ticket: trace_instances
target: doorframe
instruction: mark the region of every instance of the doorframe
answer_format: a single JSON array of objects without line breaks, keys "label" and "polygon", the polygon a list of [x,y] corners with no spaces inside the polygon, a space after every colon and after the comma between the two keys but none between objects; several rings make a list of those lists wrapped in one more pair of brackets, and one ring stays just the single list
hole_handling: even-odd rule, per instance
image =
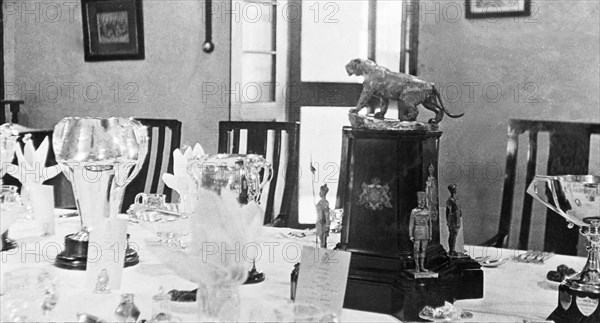
[{"label": "doorframe", "polygon": [[[4,56],[4,19],[3,4],[3,0],[0,0],[0,64],[1,68],[0,77],[0,100],[5,100],[5,77],[4,73],[5,73],[4,67],[5,63]],[[4,110],[3,111],[0,113],[4,113]],[[4,109],[4,105],[3,108]]]},{"label": "doorframe", "polygon": [[[303,82],[301,78],[301,69],[302,59],[301,55],[302,37],[302,0],[288,0],[290,7],[295,9],[293,19],[288,19],[288,30],[287,81],[285,106],[286,112],[286,118],[288,122],[300,122],[300,110],[302,106],[323,106],[354,107],[362,90],[362,84],[358,83],[326,82]],[[419,8],[420,0],[407,0],[403,5],[401,27],[400,72],[417,75],[418,58]],[[376,59],[375,55],[377,42],[376,35],[377,17],[376,13],[377,5],[377,0],[369,0],[368,27],[368,58],[372,60]]]}]

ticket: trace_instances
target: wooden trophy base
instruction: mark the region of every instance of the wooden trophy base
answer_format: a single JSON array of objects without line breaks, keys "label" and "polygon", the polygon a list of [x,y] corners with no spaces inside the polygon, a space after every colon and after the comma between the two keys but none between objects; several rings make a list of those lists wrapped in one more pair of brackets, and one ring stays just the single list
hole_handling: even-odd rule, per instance
[{"label": "wooden trophy base", "polygon": [[[431,240],[426,247],[424,267],[431,273],[415,273],[414,246],[409,236],[411,211],[417,207],[417,192],[425,191],[430,179],[437,179],[439,139],[443,133],[428,129],[409,130],[376,130],[345,127],[343,131],[342,159],[338,189],[338,208],[344,208],[343,222],[340,243],[337,248],[352,253],[344,304],[346,308],[391,314],[401,320],[420,321],[419,313],[425,306],[438,307],[443,306],[445,301],[452,302],[459,299],[483,298],[483,272],[479,263],[470,258],[450,258],[440,243],[440,212],[431,214]],[[435,196],[439,196],[437,187],[433,186]]]},{"label": "wooden trophy base", "polygon": [[[59,268],[70,270],[86,270],[87,264],[88,241],[82,241],[73,239],[74,234],[65,236],[65,249],[57,255],[54,265]],[[139,254],[133,249],[128,244],[125,255],[124,266],[126,268],[139,264]]]},{"label": "wooden trophy base", "polygon": [[559,287],[559,293],[558,306],[547,319],[559,323],[568,323],[572,322],[583,323],[595,323],[600,322],[600,294],[582,292],[569,289],[566,285],[561,284]]},{"label": "wooden trophy base", "polygon": [[[353,253],[351,260],[351,267],[347,284],[344,306],[346,308],[390,314],[401,320],[419,321],[419,313],[425,306],[438,307],[443,306],[445,301],[452,302],[461,299],[474,299],[483,297],[483,272],[479,264],[475,260],[462,258],[459,263],[448,259],[437,266],[430,266],[438,259],[431,259],[430,263],[426,262],[426,268],[431,271],[427,273],[419,272],[415,273],[413,269],[403,271],[390,269],[374,269],[363,261],[369,262],[367,257]],[[388,266],[379,266],[383,268],[392,268],[400,264],[396,261],[389,259]],[[382,258],[374,261],[381,263]]]}]

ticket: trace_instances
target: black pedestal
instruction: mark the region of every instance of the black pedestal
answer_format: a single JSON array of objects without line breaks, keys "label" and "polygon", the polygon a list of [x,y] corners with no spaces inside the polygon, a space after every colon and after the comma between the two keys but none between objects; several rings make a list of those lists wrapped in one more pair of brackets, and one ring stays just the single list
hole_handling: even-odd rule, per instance
[{"label": "black pedestal", "polygon": [[557,323],[568,323],[572,322],[583,323],[595,323],[600,322],[600,294],[589,293],[570,290],[567,286],[561,284],[559,287],[559,292],[558,305],[548,318],[548,320],[552,320]]},{"label": "black pedestal", "polygon": [[426,254],[425,268],[438,273],[438,278],[416,278],[407,271],[414,269],[413,244],[409,237],[410,212],[417,206],[417,191],[425,191],[429,165],[433,165],[435,171],[432,175],[437,179],[439,139],[442,133],[438,131],[407,131],[354,129],[346,126],[343,130],[343,144],[338,199],[342,203],[335,206],[344,208],[343,225],[339,249],[352,252],[344,307],[391,314],[403,320],[419,320],[418,314],[424,306],[443,306],[445,301],[483,297],[483,273],[479,264],[470,258],[450,259],[440,243],[440,228],[438,218],[432,222],[432,239],[429,243]]},{"label": "black pedestal", "polygon": [[[57,255],[54,265],[59,268],[71,270],[86,270],[88,247],[88,241],[82,241],[74,239],[72,234],[65,236],[65,249]],[[133,266],[139,263],[139,256],[135,250],[131,248],[128,243],[126,251],[124,265],[125,268]]]}]

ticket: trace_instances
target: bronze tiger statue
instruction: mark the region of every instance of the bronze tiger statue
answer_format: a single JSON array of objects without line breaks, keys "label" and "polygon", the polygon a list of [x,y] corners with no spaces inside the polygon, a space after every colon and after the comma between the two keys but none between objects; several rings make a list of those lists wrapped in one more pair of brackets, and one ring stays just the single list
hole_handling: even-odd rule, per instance
[{"label": "bronze tiger statue", "polygon": [[434,83],[426,81],[414,76],[402,73],[393,72],[386,68],[378,65],[372,61],[358,58],[349,62],[345,67],[349,77],[350,75],[364,76],[363,89],[356,107],[350,110],[351,113],[357,113],[367,106],[369,113],[373,114],[378,104],[380,111],[374,114],[374,118],[383,119],[387,111],[390,100],[396,100],[398,104],[399,115],[398,118],[402,121],[415,121],[417,117],[419,104],[435,113],[435,118],[429,119],[429,123],[436,124],[440,122],[445,114],[453,118],[458,118],[463,116],[464,114],[455,115],[448,112],[443,105],[441,96]]}]

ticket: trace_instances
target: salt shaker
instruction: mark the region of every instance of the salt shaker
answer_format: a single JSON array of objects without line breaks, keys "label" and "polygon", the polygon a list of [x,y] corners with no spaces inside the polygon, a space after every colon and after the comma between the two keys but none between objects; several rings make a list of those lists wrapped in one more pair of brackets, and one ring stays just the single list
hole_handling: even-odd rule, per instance
[{"label": "salt shaker", "polygon": [[171,295],[164,293],[163,287],[161,286],[158,293],[152,297],[153,301],[152,308],[152,315],[150,321],[152,323],[167,322],[171,322],[171,311],[170,309]]},{"label": "salt shaker", "polygon": [[123,322],[127,323],[132,322],[136,322],[140,315],[140,312],[134,302],[134,294],[122,294],[120,303],[115,310],[115,315],[119,318],[119,322]]}]

